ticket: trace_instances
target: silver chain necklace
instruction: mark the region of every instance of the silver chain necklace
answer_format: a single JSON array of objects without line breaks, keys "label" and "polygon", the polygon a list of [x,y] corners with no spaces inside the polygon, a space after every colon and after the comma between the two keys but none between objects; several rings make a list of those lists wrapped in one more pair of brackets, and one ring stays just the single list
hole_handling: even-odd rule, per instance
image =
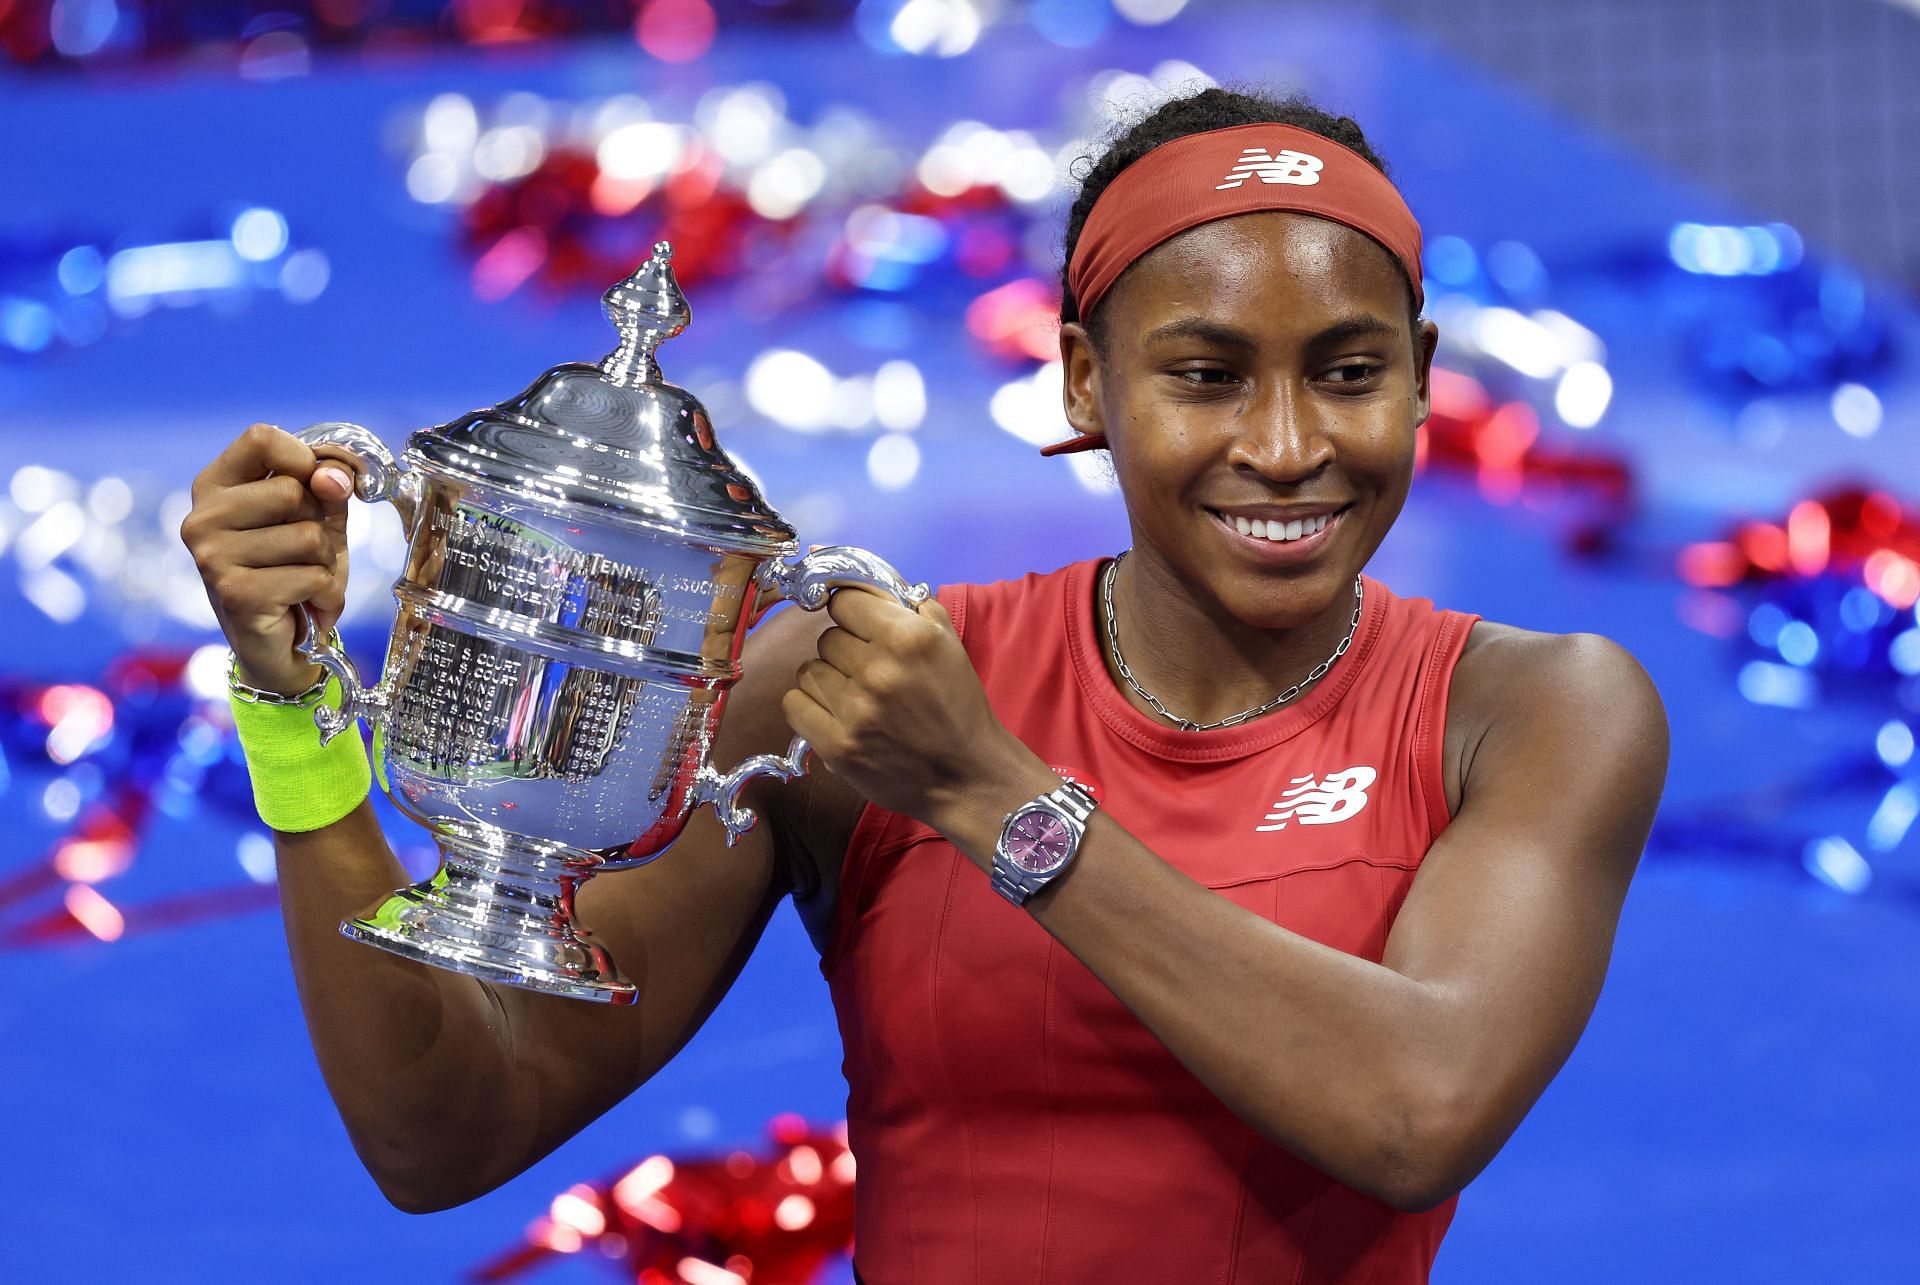
[{"label": "silver chain necklace", "polygon": [[1210,723],[1197,723],[1175,714],[1159,699],[1143,687],[1133,674],[1121,652],[1113,595],[1113,587],[1120,561],[1126,556],[1125,551],[1110,562],[1102,580],[1102,595],[1106,627],[1116,668],[1131,690],[1163,717],[1187,731],[1207,731],[1236,726],[1264,715],[1296,698],[1306,687],[1325,675],[1333,663],[1347,652],[1362,616],[1363,592],[1361,577],[1357,574],[1354,583],[1355,606],[1349,630],[1331,656],[1314,668],[1306,678],[1264,703]]}]

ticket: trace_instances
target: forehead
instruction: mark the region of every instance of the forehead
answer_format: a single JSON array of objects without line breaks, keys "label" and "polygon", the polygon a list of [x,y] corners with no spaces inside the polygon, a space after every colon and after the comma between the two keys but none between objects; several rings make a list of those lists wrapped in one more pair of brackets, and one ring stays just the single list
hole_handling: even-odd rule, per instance
[{"label": "forehead", "polygon": [[1407,284],[1396,260],[1371,237],[1331,220],[1293,212],[1263,211],[1200,224],[1156,246],[1128,268],[1102,307],[1109,333],[1147,327],[1169,315],[1200,315],[1245,324],[1325,321],[1363,311],[1387,318],[1406,317],[1410,303]]}]

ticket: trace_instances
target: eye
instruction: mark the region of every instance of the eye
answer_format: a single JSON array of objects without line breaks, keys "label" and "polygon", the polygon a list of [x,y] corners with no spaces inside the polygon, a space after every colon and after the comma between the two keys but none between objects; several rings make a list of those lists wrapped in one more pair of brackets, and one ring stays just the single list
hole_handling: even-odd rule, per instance
[{"label": "eye", "polygon": [[1382,371],[1383,367],[1370,361],[1353,360],[1342,362],[1330,368],[1326,375],[1330,382],[1341,384],[1356,384],[1372,379]]},{"label": "eye", "polygon": [[1179,368],[1171,372],[1179,381],[1201,388],[1224,388],[1237,380],[1234,372],[1225,368],[1213,366]]}]

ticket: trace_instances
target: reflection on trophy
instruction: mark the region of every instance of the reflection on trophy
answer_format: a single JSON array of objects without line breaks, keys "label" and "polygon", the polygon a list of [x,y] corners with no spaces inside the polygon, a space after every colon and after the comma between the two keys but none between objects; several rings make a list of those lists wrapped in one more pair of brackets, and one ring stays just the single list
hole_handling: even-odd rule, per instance
[{"label": "reflection on trophy", "polygon": [[342,927],[343,934],[411,958],[504,983],[581,998],[631,1003],[636,990],[571,913],[577,888],[597,871],[644,864],[671,846],[697,805],[712,803],[731,843],[756,820],[736,799],[746,781],[765,774],[788,780],[804,771],[805,741],[719,773],[707,757],[756,604],[785,597],[814,610],[839,586],[870,586],[911,607],[928,596],[871,553],[840,546],[790,562],[797,538],[717,444],[705,409],[685,391],[663,381],[653,352],[691,320],[662,241],[646,264],[603,297],[621,342],[600,364],[560,364],[510,401],[413,434],[399,461],[364,427],[322,423],[299,434],[309,445],[343,447],[359,461],[358,496],[394,502],[408,531],[408,562],[393,590],[399,607],[379,683],[363,687],[348,659],[308,629],[301,649],[342,681],[343,704],[315,712],[324,738],[362,717],[373,727],[375,768],[398,808],[433,832],[444,862],[437,874]]}]

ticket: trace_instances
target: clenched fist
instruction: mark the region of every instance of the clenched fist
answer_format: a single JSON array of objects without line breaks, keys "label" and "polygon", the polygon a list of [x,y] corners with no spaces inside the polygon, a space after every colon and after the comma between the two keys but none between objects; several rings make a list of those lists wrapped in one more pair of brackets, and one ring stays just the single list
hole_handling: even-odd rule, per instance
[{"label": "clenched fist", "polygon": [[832,595],[826,608],[835,625],[818,636],[817,656],[798,666],[796,686],[784,695],[782,709],[792,729],[807,740],[830,769],[875,804],[944,830],[981,798],[1007,799],[1007,783],[1053,779],[1045,764],[1007,730],[994,713],[945,607],[933,600],[911,610],[869,590],[847,588]]},{"label": "clenched fist", "polygon": [[314,685],[322,671],[294,651],[300,628],[291,608],[306,602],[321,633],[330,629],[343,609],[348,570],[347,503],[355,481],[350,464],[320,455],[292,435],[270,425],[254,424],[229,445],[193,482],[191,509],[179,532],[194,558],[220,626],[238,659],[245,682],[290,696]]}]

